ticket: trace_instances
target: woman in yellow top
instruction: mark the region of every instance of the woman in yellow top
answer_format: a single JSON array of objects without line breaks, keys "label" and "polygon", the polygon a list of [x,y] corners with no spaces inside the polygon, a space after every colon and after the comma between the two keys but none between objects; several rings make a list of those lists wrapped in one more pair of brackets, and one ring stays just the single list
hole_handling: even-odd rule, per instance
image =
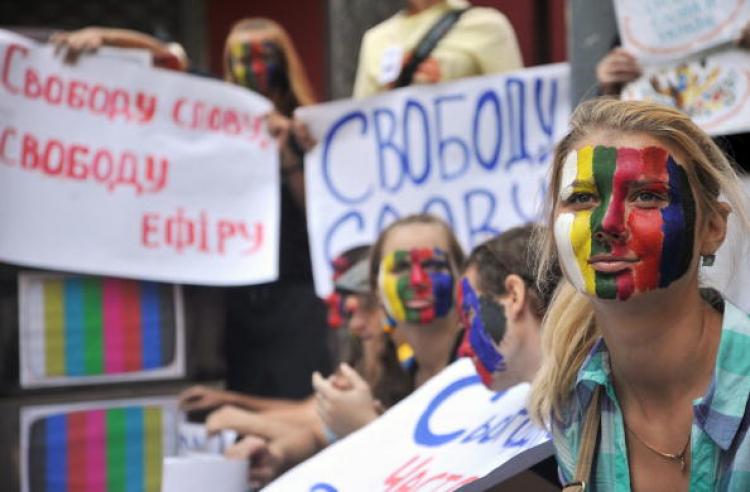
[{"label": "woman in yellow top", "polygon": [[367,31],[363,37],[353,94],[355,98],[366,97],[392,88],[403,67],[420,41],[430,29],[448,11],[467,9],[439,42],[428,58],[417,67],[411,83],[434,83],[487,74],[498,73],[519,69],[524,67],[513,27],[505,16],[494,8],[474,7],[466,0],[407,0],[403,10]]}]

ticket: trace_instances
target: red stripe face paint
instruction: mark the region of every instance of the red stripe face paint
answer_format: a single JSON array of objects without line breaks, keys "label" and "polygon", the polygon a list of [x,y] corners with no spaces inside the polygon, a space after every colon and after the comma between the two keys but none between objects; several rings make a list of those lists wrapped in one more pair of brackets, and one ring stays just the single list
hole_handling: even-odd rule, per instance
[{"label": "red stripe face paint", "polygon": [[378,283],[382,299],[388,314],[393,320],[419,324],[428,324],[435,319],[447,316],[453,306],[453,294],[454,280],[446,253],[438,248],[416,248],[409,250],[397,250],[384,257],[379,268]]},{"label": "red stripe face paint", "polygon": [[281,48],[275,43],[271,41],[251,40],[232,43],[227,52],[227,64],[231,81],[237,84],[248,88],[265,96],[269,96],[274,89],[288,89],[288,77],[286,73],[286,65]]},{"label": "red stripe face paint", "polygon": [[585,292],[603,298],[625,300],[634,295],[667,286],[685,274],[692,260],[695,223],[695,203],[686,172],[664,148],[652,146],[641,149],[622,147],[587,146],[577,151],[579,155],[589,156],[589,161],[579,158],[566,160],[565,182],[561,182],[561,210],[555,228],[556,240],[566,272],[580,272]]}]

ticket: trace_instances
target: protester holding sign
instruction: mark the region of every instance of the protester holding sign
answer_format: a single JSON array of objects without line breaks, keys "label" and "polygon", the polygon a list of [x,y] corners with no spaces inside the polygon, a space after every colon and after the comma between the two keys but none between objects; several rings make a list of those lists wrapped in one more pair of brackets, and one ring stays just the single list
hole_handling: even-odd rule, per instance
[{"label": "protester holding sign", "polygon": [[586,482],[588,490],[747,490],[748,446],[750,367],[744,354],[750,350],[750,318],[714,291],[699,290],[699,263],[710,267],[725,236],[729,212],[737,214],[745,231],[750,231],[750,219],[736,174],[716,144],[682,112],[652,103],[603,99],[585,102],[573,113],[570,132],[556,148],[548,197],[547,230],[539,247],[542,273],[559,258],[566,280],[555,295],[543,327],[544,361],[530,398],[530,409],[538,420],[551,426],[562,478],[571,485]]},{"label": "protester holding sign", "polygon": [[315,103],[314,96],[307,76],[289,36],[279,25],[269,19],[251,18],[238,21],[232,28],[225,44],[225,80],[260,93],[273,101],[276,111],[268,118],[272,133],[279,139],[282,177],[281,202],[281,228],[279,260],[279,281],[267,285],[230,289],[226,296],[227,362],[227,385],[229,389],[253,394],[298,399],[310,395],[309,375],[316,370],[329,371],[330,363],[326,345],[325,307],[313,290],[304,208],[303,156],[295,138],[290,117],[297,106]]},{"label": "protester holding sign", "polygon": [[613,40],[613,49],[597,64],[596,73],[599,93],[629,99],[649,100],[675,107],[690,115],[703,130],[712,135],[722,135],[718,142],[731,158],[746,170],[750,170],[750,147],[748,140],[747,104],[750,99],[750,75],[746,72],[749,56],[745,50],[750,50],[750,4],[744,1],[724,0],[708,3],[693,2],[685,0],[665,3],[648,0],[626,1],[614,0],[620,33]]},{"label": "protester holding sign", "polygon": [[154,66],[183,71],[188,68],[188,57],[180,44],[175,42],[167,43],[146,34],[126,29],[90,26],[76,31],[54,33],[49,41],[57,46],[59,51],[63,51],[67,62],[74,63],[82,53],[93,53],[103,46],[145,49],[152,54]]},{"label": "protester holding sign", "polygon": [[534,232],[541,233],[533,224],[508,229],[494,238],[474,248],[467,261],[464,273],[457,286],[457,304],[460,320],[466,334],[461,349],[462,354],[471,357],[483,383],[492,391],[501,391],[521,383],[532,381],[541,365],[541,322],[560,276],[559,270],[553,270],[545,282],[538,282],[536,278],[534,253],[528,248]]},{"label": "protester holding sign", "polygon": [[512,26],[503,14],[492,8],[472,7],[467,0],[406,0],[404,10],[367,31],[363,37],[353,95],[359,99],[382,91],[415,83],[434,83],[485,74],[499,73],[517,69],[523,65],[514,30]]}]

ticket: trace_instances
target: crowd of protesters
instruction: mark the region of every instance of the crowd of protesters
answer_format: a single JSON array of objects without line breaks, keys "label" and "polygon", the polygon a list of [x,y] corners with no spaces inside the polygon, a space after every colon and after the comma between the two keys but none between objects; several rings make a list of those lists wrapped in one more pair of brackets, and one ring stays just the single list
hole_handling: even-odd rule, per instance
[{"label": "crowd of protesters", "polygon": [[[281,180],[280,278],[275,283],[226,289],[226,389],[194,385],[179,396],[185,411],[209,411],[205,421],[210,433],[230,429],[241,435],[227,456],[250,460],[250,485],[258,488],[325,447],[372,422],[459,357],[470,357],[485,386],[497,392],[523,382],[533,383],[529,409],[539,424],[552,430],[557,462],[549,481],[588,490],[750,490],[750,439],[746,438],[750,417],[750,319],[717,291],[702,288],[699,266],[710,266],[727,233],[730,213],[744,232],[750,232],[750,215],[735,170],[719,146],[683,113],[650,103],[599,98],[580,104],[571,118],[570,130],[556,148],[549,180],[545,224],[512,228],[465,254],[448,223],[425,214],[405,216],[386,227],[373,243],[346,251],[333,262],[335,292],[326,301],[315,297],[305,216],[304,153],[314,145],[305,127],[294,120],[294,109],[317,102],[302,62],[284,28],[269,19],[251,18],[238,21],[230,30],[224,49],[224,79],[270,98],[275,108],[266,118],[271,134],[278,140]],[[407,0],[401,12],[367,31],[362,41],[353,98],[414,84],[426,84],[522,68],[521,58],[513,27],[498,10],[470,6],[465,0]],[[104,45],[150,49],[156,66],[185,71],[190,63],[179,45],[162,43],[146,35],[118,29],[88,28],[52,37],[69,62]],[[618,46],[601,61],[596,71],[601,94],[616,96],[624,84],[642,75],[636,58]],[[750,45],[750,29],[744,29],[739,45]],[[733,142],[738,157],[744,140]]]}]

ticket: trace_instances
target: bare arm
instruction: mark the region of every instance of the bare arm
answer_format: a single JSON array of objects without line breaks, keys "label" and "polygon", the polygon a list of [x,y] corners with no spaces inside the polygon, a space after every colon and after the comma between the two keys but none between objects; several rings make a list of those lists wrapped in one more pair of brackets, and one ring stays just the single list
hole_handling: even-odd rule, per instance
[{"label": "bare arm", "polygon": [[179,395],[180,405],[183,410],[190,411],[206,409],[219,407],[225,405],[233,405],[248,410],[259,412],[271,412],[279,410],[288,410],[300,407],[304,403],[300,401],[253,396],[235,392],[197,385],[189,388]]},{"label": "bare arm", "polygon": [[58,51],[65,51],[65,62],[74,63],[82,53],[95,52],[100,46],[109,46],[125,48],[136,48],[145,49],[151,52],[157,66],[164,66],[184,71],[187,67],[187,59],[183,52],[175,51],[174,47],[152,36],[132,30],[115,28],[93,27],[88,27],[76,31],[60,32],[53,35],[50,41],[58,47]]}]

